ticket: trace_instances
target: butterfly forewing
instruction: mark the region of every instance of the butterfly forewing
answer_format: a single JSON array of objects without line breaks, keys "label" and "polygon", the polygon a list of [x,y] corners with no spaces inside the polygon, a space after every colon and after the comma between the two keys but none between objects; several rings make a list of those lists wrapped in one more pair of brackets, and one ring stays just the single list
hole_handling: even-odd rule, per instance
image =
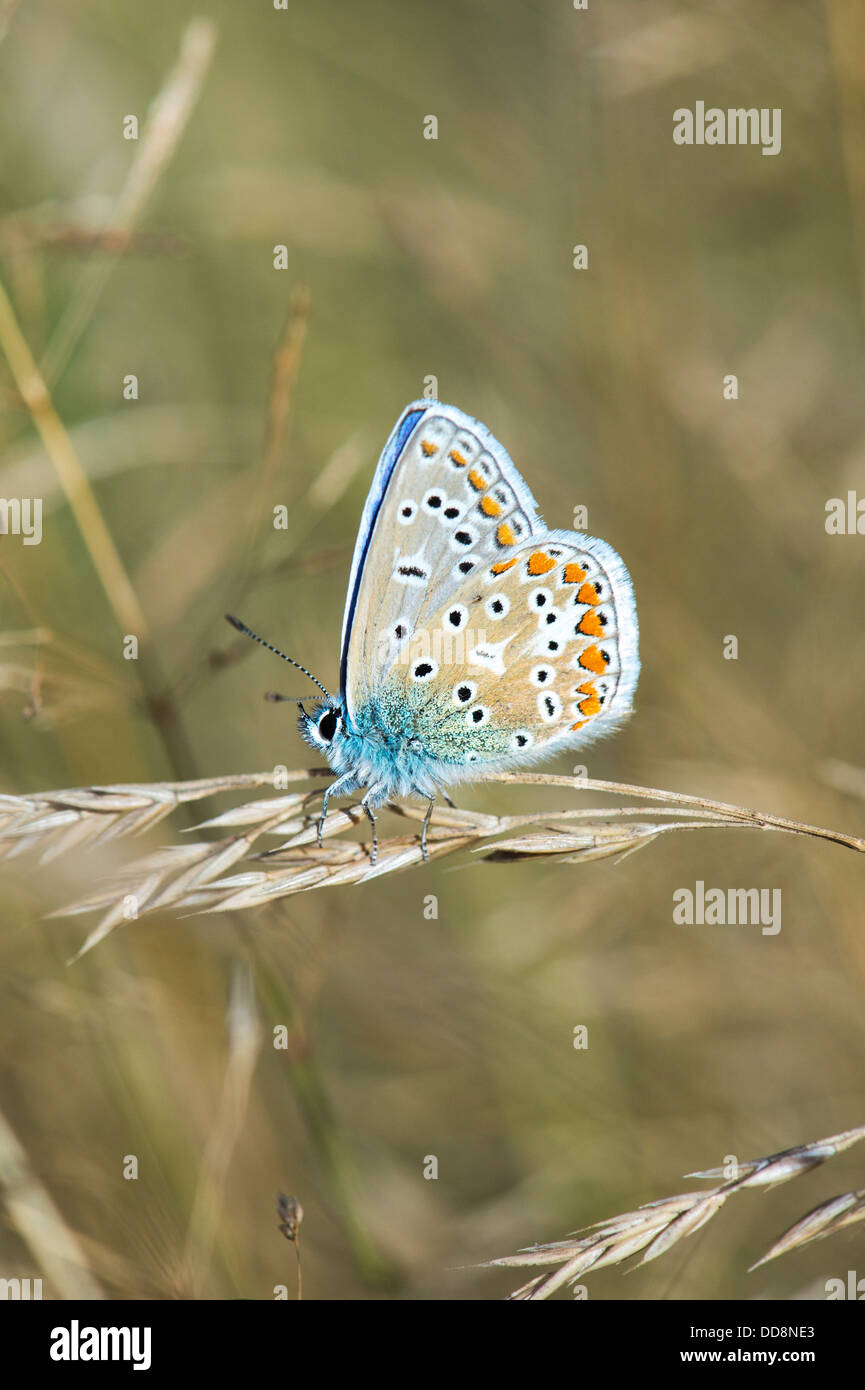
[{"label": "butterfly forewing", "polygon": [[[368,534],[359,536],[356,557],[355,596],[349,589],[350,624],[344,625],[344,685],[349,715],[375,692],[390,667],[404,658],[406,642],[427,617],[445,603],[448,596],[491,558],[501,557],[530,537],[539,525],[535,501],[504,450],[482,425],[454,408],[423,401],[407,408],[383,454],[371,495],[383,494],[374,517],[365,517]],[[420,408],[424,410],[393,462],[388,456],[391,443]],[[358,565],[358,554],[374,555],[374,562]]]}]

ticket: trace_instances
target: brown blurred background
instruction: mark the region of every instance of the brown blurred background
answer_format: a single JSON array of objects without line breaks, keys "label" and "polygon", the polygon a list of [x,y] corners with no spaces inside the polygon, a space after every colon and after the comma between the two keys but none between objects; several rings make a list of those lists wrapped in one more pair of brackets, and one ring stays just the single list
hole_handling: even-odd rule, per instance
[{"label": "brown blurred background", "polygon": [[[8,366],[0,353],[0,495],[44,497],[43,543],[0,538],[0,785],[7,793],[309,765],[289,709],[263,703],[265,689],[306,690],[251,644],[223,667],[211,655],[236,650],[221,614],[231,608],[334,686],[345,584],[356,527],[378,451],[402,407],[436,376],[439,394],[484,421],[510,450],[551,525],[568,526],[578,505],[631,568],[641,618],[643,673],[632,723],[617,738],[551,768],[701,794],[863,834],[863,539],[825,533],[826,500],[865,490],[863,20],[856,4],[609,2],[586,11],[518,0],[290,7],[85,0],[73,7],[28,0],[0,7],[7,26],[0,48],[0,275],[131,578],[150,630],[147,707],[139,665],[122,660],[122,630]],[[830,843],[728,830],[670,836],[619,863],[488,865],[468,856],[357,886],[301,895],[237,922],[167,915],[128,924],[74,967],[65,964],[90,924],[48,917],[140,849],[7,862],[1,872],[0,1095],[6,1120],[108,1297],[270,1297],[277,1283],[294,1292],[294,1252],[276,1230],[276,1193],[299,1196],[305,1297],[498,1298],[522,1281],[519,1272],[476,1270],[477,1263],[685,1188],[683,1173],[762,1155],[865,1122],[863,862]],[[698,1235],[646,1269],[586,1277],[593,1299],[823,1297],[823,1282],[863,1263],[855,1232],[745,1274],[787,1224],[828,1195],[862,1185],[864,1154],[856,1151],[774,1193],[743,1194]],[[176,65],[186,23],[200,14],[217,26],[211,61],[200,27],[184,62],[201,67],[187,122],[148,172],[122,121],[146,111]],[[674,145],[673,110],[698,102],[783,109],[783,152]],[[695,884],[782,889],[783,928],[674,926],[672,892]],[[226,1091],[228,997],[250,970],[263,1044],[244,1085]],[[568,792],[473,786],[458,804],[496,811],[575,804]],[[43,1274],[13,1223],[0,1230],[0,1276]],[[281,340],[287,417],[275,444],[267,429],[274,355]],[[739,376],[739,401],[722,399],[724,374]],[[270,1046],[278,1023],[290,1027],[289,1052]],[[588,270],[571,267],[574,244],[588,245]],[[269,525],[277,504],[289,507],[288,531]],[[575,1025],[588,1025],[589,1049],[573,1050]],[[126,375],[138,376],[139,399],[122,399]],[[423,1179],[424,1156],[438,1156],[438,1180]],[[138,1181],[122,1178],[128,1154],[139,1157]]]}]

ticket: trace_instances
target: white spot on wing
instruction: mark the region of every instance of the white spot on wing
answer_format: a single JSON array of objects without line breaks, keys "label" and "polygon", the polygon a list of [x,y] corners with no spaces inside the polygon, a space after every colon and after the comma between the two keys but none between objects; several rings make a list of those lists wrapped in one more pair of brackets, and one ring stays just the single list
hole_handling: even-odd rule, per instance
[{"label": "white spot on wing", "polygon": [[562,701],[558,694],[552,690],[540,692],[537,698],[537,706],[541,719],[546,723],[555,723],[562,713]]},{"label": "white spot on wing", "polygon": [[429,579],[429,565],[424,561],[422,549],[413,554],[402,553],[397,549],[394,560],[393,579],[399,583],[417,586],[425,586]]},{"label": "white spot on wing", "polygon": [[493,642],[485,641],[476,645],[468,654],[467,660],[470,665],[480,666],[498,675],[503,675],[506,669],[503,655],[506,647],[516,634],[515,633],[499,642]]}]

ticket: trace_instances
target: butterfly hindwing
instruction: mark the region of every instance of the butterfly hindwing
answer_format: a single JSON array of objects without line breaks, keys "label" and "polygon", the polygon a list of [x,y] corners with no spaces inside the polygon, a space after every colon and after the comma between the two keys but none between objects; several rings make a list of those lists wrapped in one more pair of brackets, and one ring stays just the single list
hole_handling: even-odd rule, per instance
[{"label": "butterfly hindwing", "polygon": [[[542,759],[560,746],[576,746],[616,727],[629,712],[638,670],[635,614],[631,584],[620,560],[606,543],[574,532],[546,532],[515,550],[507,560],[487,563],[416,630],[402,659],[390,668],[385,679],[389,700],[413,711],[412,726],[430,757],[477,771]],[[453,636],[450,618],[468,612],[468,622]]]}]

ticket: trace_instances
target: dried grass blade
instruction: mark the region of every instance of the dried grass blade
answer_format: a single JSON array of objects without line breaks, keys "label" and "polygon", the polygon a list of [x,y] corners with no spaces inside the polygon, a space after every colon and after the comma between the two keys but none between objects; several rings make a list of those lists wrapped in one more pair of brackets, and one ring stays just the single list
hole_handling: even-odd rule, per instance
[{"label": "dried grass blade", "polygon": [[805,1245],[817,1239],[821,1239],[865,1218],[865,1189],[859,1189],[829,1199],[820,1204],[788,1228],[761,1259],[749,1268],[753,1270],[782,1254]]}]

